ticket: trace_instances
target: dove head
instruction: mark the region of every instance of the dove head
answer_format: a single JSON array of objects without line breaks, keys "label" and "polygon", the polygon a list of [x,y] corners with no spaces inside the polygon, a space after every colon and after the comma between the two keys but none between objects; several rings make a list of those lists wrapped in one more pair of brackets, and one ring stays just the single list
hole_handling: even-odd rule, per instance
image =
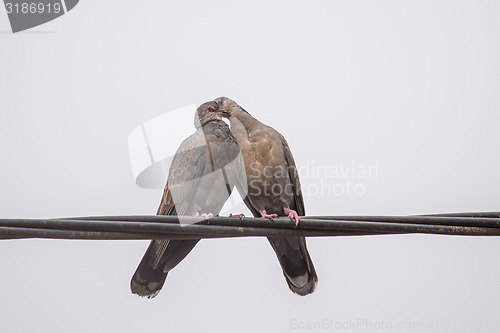
[{"label": "dove head", "polygon": [[237,112],[242,111],[247,113],[249,113],[245,110],[234,101],[226,97],[220,97],[213,100],[219,105],[220,109],[224,110],[227,113],[223,116],[230,118],[229,117],[235,116]]},{"label": "dove head", "polygon": [[226,111],[220,108],[218,104],[214,101],[204,102],[201,106],[199,106],[195,114],[194,124],[197,129],[209,122],[215,120],[222,120],[223,116],[227,117],[228,115]]}]

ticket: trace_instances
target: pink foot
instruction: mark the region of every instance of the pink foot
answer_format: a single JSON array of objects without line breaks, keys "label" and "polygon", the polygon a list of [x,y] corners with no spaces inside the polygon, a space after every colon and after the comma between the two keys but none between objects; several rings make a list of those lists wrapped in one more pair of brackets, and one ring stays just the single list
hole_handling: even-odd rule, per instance
[{"label": "pink foot", "polygon": [[204,219],[208,219],[214,216],[213,215],[212,213],[204,213],[200,215],[199,212],[196,212],[194,216],[201,216],[206,218]]},{"label": "pink foot", "polygon": [[264,209],[261,213],[261,215],[263,218],[267,218],[271,220],[271,222],[273,218],[278,217],[278,215],[276,214],[267,214],[267,213]]},{"label": "pink foot", "polygon": [[296,222],[296,227],[299,224],[300,218],[295,210],[290,210],[292,209],[285,208],[284,210],[285,214],[293,220],[294,218]]},{"label": "pink foot", "polygon": [[242,213],[238,214],[230,214],[229,217],[239,217],[240,219],[244,219],[245,217],[246,216]]}]

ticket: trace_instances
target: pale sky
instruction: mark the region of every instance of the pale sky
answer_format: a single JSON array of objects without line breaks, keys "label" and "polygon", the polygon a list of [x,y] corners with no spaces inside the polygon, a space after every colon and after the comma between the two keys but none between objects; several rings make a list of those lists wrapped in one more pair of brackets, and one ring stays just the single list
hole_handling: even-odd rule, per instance
[{"label": "pale sky", "polygon": [[[500,210],[500,130],[500,26],[498,1],[225,1],[110,2],[83,0],[65,16],[23,33],[12,34],[4,8],[0,9],[0,218],[23,218],[98,215],[155,214],[163,191],[136,187],[128,155],[128,134],[143,122],[173,109],[210,100],[222,95],[232,98],[261,121],[278,129],[287,139],[301,173],[307,215],[397,215]],[[145,241],[86,241],[20,240],[0,241],[0,332],[8,332],[270,332],[499,332],[500,322],[498,315],[500,238],[417,235],[309,238],[308,245],[320,281],[313,295],[302,297],[290,293],[274,253],[265,238],[203,240],[169,276],[161,293],[154,300],[141,299],[129,292],[129,282],[149,242]],[[173,125],[195,129],[191,123]]]}]

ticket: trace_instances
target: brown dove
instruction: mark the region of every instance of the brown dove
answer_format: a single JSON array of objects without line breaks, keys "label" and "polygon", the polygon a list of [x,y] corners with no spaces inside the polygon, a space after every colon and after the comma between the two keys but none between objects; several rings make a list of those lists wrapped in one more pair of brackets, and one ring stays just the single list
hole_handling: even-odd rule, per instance
[{"label": "brown dove", "polygon": [[[225,111],[221,110],[216,102],[211,101],[203,104],[198,108],[195,117],[195,126],[197,131],[182,142],[173,158],[163,195],[157,215],[202,215],[206,217],[219,214],[225,202],[229,197],[234,186],[234,178],[237,172],[233,170],[234,160],[239,156],[239,149],[229,127],[222,119]],[[185,258],[199,240],[167,240],[152,240],[144,256],[131,280],[131,293],[150,298],[154,297],[160,292],[169,271]]]},{"label": "brown dove", "polygon": [[[247,206],[255,217],[265,217],[288,216],[299,223],[300,217],[305,215],[304,203],[301,191],[298,173],[289,147],[285,139],[279,132],[257,120],[235,102],[225,97],[220,97],[215,100],[220,107],[229,113],[224,115],[229,118],[232,132],[237,142],[243,157],[247,188],[240,185],[238,189]],[[317,283],[317,276],[311,259],[306,246],[306,241],[304,237],[267,237],[275,251],[290,289],[300,295],[306,295],[313,292]]]}]

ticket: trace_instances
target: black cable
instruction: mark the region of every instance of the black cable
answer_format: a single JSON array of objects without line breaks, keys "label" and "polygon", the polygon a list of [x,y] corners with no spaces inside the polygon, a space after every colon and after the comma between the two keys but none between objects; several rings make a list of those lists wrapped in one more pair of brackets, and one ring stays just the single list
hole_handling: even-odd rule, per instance
[{"label": "black cable", "polygon": [[457,235],[488,236],[500,236],[500,212],[483,212],[481,213],[462,213],[409,216],[331,216],[303,217],[298,225],[286,217],[277,218],[271,221],[265,218],[214,217],[207,220],[191,216],[161,216],[156,215],[134,216],[96,216],[50,219],[0,219],[0,239],[33,238],[88,239],[161,239],[165,238],[180,239],[262,236],[344,236],[419,233]]}]

